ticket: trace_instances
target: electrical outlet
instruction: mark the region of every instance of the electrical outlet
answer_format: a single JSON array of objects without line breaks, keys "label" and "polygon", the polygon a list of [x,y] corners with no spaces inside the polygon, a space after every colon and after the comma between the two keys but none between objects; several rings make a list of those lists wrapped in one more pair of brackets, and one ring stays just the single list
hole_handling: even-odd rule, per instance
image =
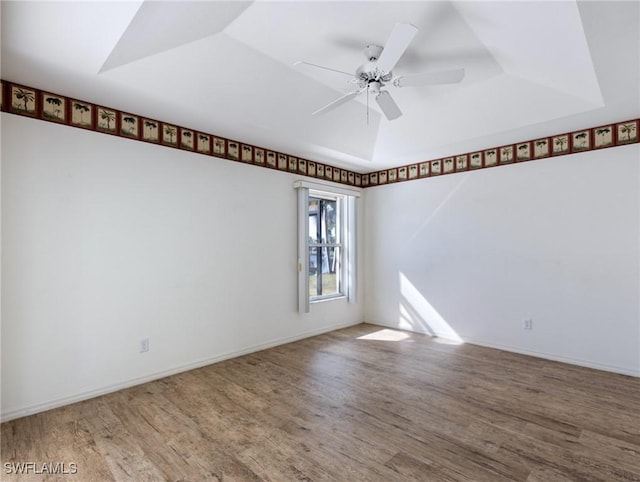
[{"label": "electrical outlet", "polygon": [[144,353],[149,351],[149,338],[145,338],[140,340],[139,351],[140,353]]},{"label": "electrical outlet", "polygon": [[523,320],[523,329],[528,330],[532,330],[532,319],[527,319]]}]

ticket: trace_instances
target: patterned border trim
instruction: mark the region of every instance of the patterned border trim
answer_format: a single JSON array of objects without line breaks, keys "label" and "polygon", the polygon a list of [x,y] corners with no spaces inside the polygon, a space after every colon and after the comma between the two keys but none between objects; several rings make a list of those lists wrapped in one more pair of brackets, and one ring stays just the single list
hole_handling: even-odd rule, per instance
[{"label": "patterned border trim", "polygon": [[21,115],[143,142],[152,143],[228,160],[287,172],[291,172],[318,179],[327,180],[347,185],[361,187],[362,174],[318,162],[297,157],[215,135],[103,106],[3,80],[0,80],[0,111]]},{"label": "patterned border trim", "polygon": [[487,168],[528,161],[636,143],[640,142],[640,118],[627,121],[614,123],[597,127],[491,148],[469,153],[461,154],[368,173],[362,176],[362,187],[369,187],[407,181],[472,170]]},{"label": "patterned border trim", "polygon": [[301,174],[306,176],[364,188],[516,163],[636,143],[640,142],[640,118],[517,143],[451,156],[363,174],[233,140],[79,100],[6,81],[0,79],[0,110],[7,112],[140,141],[152,143],[261,167]]}]

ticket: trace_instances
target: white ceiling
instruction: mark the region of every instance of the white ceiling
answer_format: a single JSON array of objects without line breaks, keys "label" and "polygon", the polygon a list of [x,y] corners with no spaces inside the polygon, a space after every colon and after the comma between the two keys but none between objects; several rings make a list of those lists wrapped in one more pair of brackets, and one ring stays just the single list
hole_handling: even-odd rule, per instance
[{"label": "white ceiling", "polygon": [[[624,120],[640,117],[640,3],[633,1],[390,2],[334,1],[177,2],[148,0],[125,2],[2,2],[2,78],[31,86],[362,172]],[[461,84],[403,88],[387,86],[404,115],[388,122],[371,101],[368,125],[365,95],[324,115],[312,117],[310,113],[353,89],[342,75],[292,66],[298,59],[353,73],[365,60],[361,50],[368,44],[384,45],[396,22],[413,23],[420,31],[394,70],[394,75],[463,67],[467,75]]]}]

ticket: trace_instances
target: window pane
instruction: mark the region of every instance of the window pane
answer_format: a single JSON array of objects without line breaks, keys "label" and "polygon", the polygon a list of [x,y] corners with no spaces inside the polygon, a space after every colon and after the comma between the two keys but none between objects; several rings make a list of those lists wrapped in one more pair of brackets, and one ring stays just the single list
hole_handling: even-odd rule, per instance
[{"label": "window pane", "polygon": [[323,242],[330,243],[336,243],[337,239],[336,233],[337,233],[336,217],[337,209],[335,200],[323,200],[322,205],[322,220],[321,233]]},{"label": "window pane", "polygon": [[309,198],[308,216],[309,218],[309,244],[327,243],[331,244],[336,243],[338,239],[337,232],[337,201],[318,198]]},{"label": "window pane", "polygon": [[318,279],[320,270],[317,267],[322,265],[321,260],[317,258],[321,252],[321,248],[309,248],[309,255],[309,296],[313,297],[321,295],[318,291]]},{"label": "window pane", "polygon": [[340,248],[336,247],[310,248],[309,263],[309,296],[315,297],[335,295],[339,293],[340,283]]},{"label": "window pane", "polygon": [[340,262],[339,248],[335,247],[331,247],[329,248],[323,248],[323,269],[321,274],[322,278],[322,295],[324,296],[338,294],[339,292],[339,284]]},{"label": "window pane", "polygon": [[309,216],[309,243],[316,244],[320,242],[319,234],[320,232],[320,199],[310,198],[309,201],[308,218]]}]

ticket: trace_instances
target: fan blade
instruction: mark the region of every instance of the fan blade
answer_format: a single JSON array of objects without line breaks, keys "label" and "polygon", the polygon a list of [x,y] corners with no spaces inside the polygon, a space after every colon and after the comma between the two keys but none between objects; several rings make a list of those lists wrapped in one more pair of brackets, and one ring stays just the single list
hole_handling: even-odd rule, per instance
[{"label": "fan blade", "polygon": [[343,104],[354,98],[361,93],[365,89],[360,89],[360,90],[349,93],[333,101],[327,105],[316,111],[311,114],[316,115],[323,114],[334,109]]},{"label": "fan blade", "polygon": [[388,91],[383,91],[375,98],[378,104],[385,116],[389,121],[396,119],[402,115],[402,113],[396,104],[391,96]]},{"label": "fan blade", "polygon": [[419,30],[414,26],[410,24],[397,23],[394,28],[377,62],[377,66],[380,71],[385,72],[391,71],[402,56]]},{"label": "fan blade", "polygon": [[322,66],[315,64],[303,61],[298,61],[293,64],[293,65],[297,67],[298,66],[303,65],[321,69],[345,75],[352,79],[353,77],[354,79],[354,74],[352,74],[331,68]]},{"label": "fan blade", "polygon": [[440,84],[448,84],[461,82],[465,75],[465,70],[462,68],[436,72],[427,72],[402,76],[397,77],[393,79],[393,85],[400,87],[416,86]]}]

